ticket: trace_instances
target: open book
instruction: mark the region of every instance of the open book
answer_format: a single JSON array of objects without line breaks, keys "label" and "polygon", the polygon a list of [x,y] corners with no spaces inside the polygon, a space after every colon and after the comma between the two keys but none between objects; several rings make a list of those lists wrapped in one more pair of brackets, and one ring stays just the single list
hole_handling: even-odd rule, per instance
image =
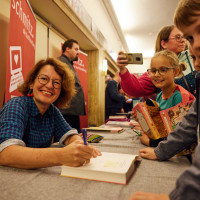
[{"label": "open book", "polygon": [[137,155],[126,154],[114,153],[102,152],[102,156],[98,156],[97,158],[93,158],[91,159],[89,164],[78,167],[74,167],[62,166],[61,176],[65,176],[69,177],[86,179],[98,181],[108,182],[120,184],[127,184],[133,173],[135,169],[135,162],[138,157]]},{"label": "open book", "polygon": [[152,139],[158,139],[164,137],[166,137],[169,133],[173,131],[178,123],[182,121],[182,119],[189,109],[192,103],[193,102],[184,103],[180,103],[175,106],[165,110],[160,111],[158,106],[155,101],[151,101],[155,104],[150,105],[150,106],[145,103],[147,102],[142,102],[137,104],[133,109],[136,113],[137,118],[140,125],[144,133],[145,133]]}]

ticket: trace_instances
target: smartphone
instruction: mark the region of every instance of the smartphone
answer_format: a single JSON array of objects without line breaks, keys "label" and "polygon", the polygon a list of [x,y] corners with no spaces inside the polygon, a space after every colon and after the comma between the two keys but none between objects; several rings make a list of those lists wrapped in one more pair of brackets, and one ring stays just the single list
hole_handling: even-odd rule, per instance
[{"label": "smartphone", "polygon": [[125,53],[123,54],[127,57],[128,63],[129,64],[143,64],[143,58],[142,53]]}]

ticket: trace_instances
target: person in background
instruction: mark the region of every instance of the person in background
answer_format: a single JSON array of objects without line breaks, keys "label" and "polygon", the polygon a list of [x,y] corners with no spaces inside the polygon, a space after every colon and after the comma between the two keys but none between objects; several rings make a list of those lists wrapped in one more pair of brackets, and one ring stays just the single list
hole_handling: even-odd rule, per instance
[{"label": "person in background", "polygon": [[[78,134],[76,129],[72,129],[65,120],[59,110],[55,105],[59,104],[61,108],[66,108],[75,94],[74,77],[73,72],[62,62],[56,59],[49,58],[38,62],[29,73],[24,83],[17,88],[25,96],[16,97],[9,100],[3,107],[0,112],[0,165],[8,166],[27,169],[39,168],[62,165],[73,166],[80,166],[86,163],[89,163],[91,158],[102,154],[96,149],[89,145],[84,145],[82,138]],[[51,146],[54,137],[57,139],[63,148],[46,148]]]},{"label": "person in background", "polygon": [[68,122],[71,127],[77,129],[77,130],[79,133],[81,132],[80,127],[80,115],[84,115],[86,114],[85,107],[85,102],[83,89],[81,85],[80,81],[76,72],[73,65],[73,61],[78,61],[79,49],[79,45],[77,41],[72,39],[68,39],[70,40],[65,41],[62,47],[62,54],[58,59],[63,62],[66,63],[69,68],[73,71],[75,79],[75,82],[76,94],[71,101],[70,106],[69,108],[65,109],[60,109],[61,112],[66,121]]},{"label": "person in background", "polygon": [[[184,63],[179,63],[179,60],[177,56],[174,52],[167,50],[161,50],[163,51],[159,51],[152,57],[150,65],[150,69],[148,71],[152,82],[155,86],[156,87],[161,89],[161,92],[157,94],[156,101],[159,105],[160,110],[164,110],[175,106],[179,103],[181,102],[186,103],[189,101],[194,101],[195,97],[189,92],[179,85],[175,84],[175,80],[174,82],[175,77],[179,76],[185,69],[186,68]],[[141,142],[146,145],[154,147],[158,145],[159,142],[166,139],[167,138],[161,138],[157,140],[149,139],[149,138],[146,134],[142,133],[141,132],[142,136],[140,138]]]},{"label": "person in background", "polygon": [[118,91],[121,95],[129,97],[128,98],[128,99],[123,101],[123,109],[125,113],[129,113],[127,112],[132,111],[133,106],[133,102],[132,97],[129,96],[122,90],[121,85],[119,82],[118,87]]},{"label": "person in background", "polygon": [[127,100],[129,98],[125,96],[120,94],[118,91],[118,85],[120,82],[120,77],[118,72],[117,72],[114,77],[112,81],[111,79],[107,84],[105,92],[105,120],[107,120],[108,119],[110,115],[116,115],[116,113],[119,113],[124,112],[123,107],[123,101]]},{"label": "person in background", "polygon": [[[123,53],[124,52],[119,52],[117,60],[117,65],[120,70],[121,84],[122,88],[128,95],[136,97],[140,97],[147,96],[147,97],[143,99],[146,100],[149,96],[154,94],[158,92],[159,91],[152,82],[147,72],[143,74],[138,78],[132,74],[130,74],[130,73],[126,67],[128,63],[127,64],[128,61]],[[187,66],[187,70],[184,72],[185,74],[191,71],[191,66],[193,71],[193,67],[191,63],[191,57],[188,56],[188,51],[186,50],[185,52],[186,46],[186,42],[184,38],[183,39],[183,34],[173,25],[170,26],[164,26],[159,32],[157,36],[155,47],[155,52],[157,52],[165,49],[168,50],[172,51],[178,55],[181,62],[183,61]],[[191,77],[193,77],[190,81],[192,85],[193,86],[189,89],[186,87],[185,89],[189,90],[192,94],[194,94],[194,76]],[[185,87],[185,84],[183,84],[183,87]]]},{"label": "person in background", "polygon": [[[198,142],[191,167],[184,171],[177,181],[174,189],[169,195],[165,194],[158,194],[141,192],[137,192],[132,195],[128,200],[149,200],[153,199],[162,200],[195,200],[199,198],[200,190],[200,146],[199,135],[199,131],[197,131],[198,125],[200,122],[197,116],[197,104],[199,108],[199,94],[197,100],[192,105],[189,111],[184,117],[182,121],[172,133],[168,136],[167,140],[159,143],[158,147],[155,148],[155,150],[152,148],[148,148],[140,150],[140,155],[145,158],[151,159],[166,160],[182,150],[186,147],[189,146],[195,142]],[[193,63],[196,70],[199,74],[200,68],[200,34],[199,30],[200,24],[200,0],[180,0],[177,8],[175,14],[174,21],[176,25],[182,32],[185,38],[189,41],[190,45],[190,54],[193,59]],[[199,88],[200,84],[196,86]],[[200,91],[197,91],[198,94]]]}]

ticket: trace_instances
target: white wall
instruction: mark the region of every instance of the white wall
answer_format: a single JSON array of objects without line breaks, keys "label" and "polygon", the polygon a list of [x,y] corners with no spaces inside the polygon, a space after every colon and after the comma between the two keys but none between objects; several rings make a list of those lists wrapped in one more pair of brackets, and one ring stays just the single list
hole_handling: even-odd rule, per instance
[{"label": "white wall", "polygon": [[[109,54],[111,52],[117,56],[118,52],[122,50],[123,50],[123,48],[120,40],[118,36],[107,12],[101,0],[80,0],[80,1],[89,14],[92,18],[92,19],[102,33],[106,39],[108,43],[109,50]],[[143,65],[137,65],[133,66],[133,65],[128,66],[128,70],[129,69],[131,73],[144,73],[149,68],[150,58],[145,58],[144,61]]]},{"label": "white wall", "polygon": [[110,52],[114,51],[115,52],[122,50],[122,45],[113,25],[107,12],[101,0],[79,0],[87,11],[90,16],[91,16],[93,21],[99,29],[106,39],[108,43],[108,51]]},{"label": "white wall", "polygon": [[127,68],[129,69],[130,73],[143,73],[147,71],[147,69],[151,68],[150,67],[150,64],[151,58],[143,58],[143,65],[128,65]]},{"label": "white wall", "polygon": [[36,62],[40,60],[41,59],[45,59],[47,56],[47,26],[44,25],[44,24],[37,20],[36,25],[36,43],[35,60]]},{"label": "white wall", "polygon": [[65,40],[57,34],[51,30],[50,29],[49,38],[49,56],[52,57],[56,58],[60,56],[62,51],[61,50],[61,44],[65,42]]}]

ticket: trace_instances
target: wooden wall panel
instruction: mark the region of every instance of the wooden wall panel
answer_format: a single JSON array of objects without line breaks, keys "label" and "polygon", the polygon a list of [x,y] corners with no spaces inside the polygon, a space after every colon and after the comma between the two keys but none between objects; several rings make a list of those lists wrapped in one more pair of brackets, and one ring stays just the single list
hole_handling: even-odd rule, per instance
[{"label": "wooden wall panel", "polygon": [[89,126],[98,126],[104,123],[105,113],[105,78],[101,73],[101,69],[103,61],[103,54],[101,50],[97,50],[93,51],[85,51],[88,55],[88,122]]}]

